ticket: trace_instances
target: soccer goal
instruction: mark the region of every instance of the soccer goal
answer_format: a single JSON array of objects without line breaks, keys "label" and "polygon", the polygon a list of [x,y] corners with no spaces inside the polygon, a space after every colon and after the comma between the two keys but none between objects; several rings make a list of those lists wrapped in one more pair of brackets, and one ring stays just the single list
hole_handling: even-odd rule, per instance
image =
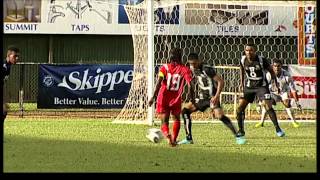
[{"label": "soccer goal", "polygon": [[[316,3],[311,1],[300,2],[296,1],[219,1],[183,0],[175,1],[167,0],[158,0],[154,1],[145,1],[135,5],[125,5],[125,9],[129,18],[134,48],[134,75],[132,85],[125,106],[116,118],[115,122],[143,123],[151,125],[156,119],[154,108],[149,108],[147,103],[154,86],[158,68],[162,64],[167,62],[170,48],[178,47],[183,49],[183,62],[186,63],[188,54],[196,51],[205,63],[215,66],[217,72],[223,77],[225,84],[221,98],[222,105],[226,114],[235,120],[235,111],[238,103],[240,78],[239,69],[239,62],[244,50],[244,45],[249,42],[253,42],[257,47],[258,54],[267,57],[268,59],[279,58],[283,60],[284,65],[298,64],[299,51],[303,51],[300,45],[304,39],[298,36],[303,30],[303,21],[315,21],[315,16],[305,17],[305,13],[299,11],[316,11]],[[316,111],[315,107],[300,112],[296,111],[296,119],[302,118],[315,119]],[[192,114],[195,122],[207,121],[212,119],[210,112]],[[255,104],[251,104],[246,115],[247,119],[259,119],[259,115],[256,110]],[[287,119],[284,109],[281,105],[275,108],[280,120]]]}]

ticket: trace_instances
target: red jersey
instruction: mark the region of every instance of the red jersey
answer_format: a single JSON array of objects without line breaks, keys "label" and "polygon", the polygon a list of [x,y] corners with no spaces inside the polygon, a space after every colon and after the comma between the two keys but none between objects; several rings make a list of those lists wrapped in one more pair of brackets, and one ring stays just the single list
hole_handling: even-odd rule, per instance
[{"label": "red jersey", "polygon": [[185,80],[188,84],[191,82],[192,78],[192,74],[190,69],[186,66],[182,64],[174,63],[168,63],[170,64],[165,64],[161,66],[159,72],[159,76],[160,76],[164,78],[161,85],[158,95],[157,103],[161,104],[168,107],[173,106],[176,104],[180,104],[181,107],[181,97],[183,92]]}]

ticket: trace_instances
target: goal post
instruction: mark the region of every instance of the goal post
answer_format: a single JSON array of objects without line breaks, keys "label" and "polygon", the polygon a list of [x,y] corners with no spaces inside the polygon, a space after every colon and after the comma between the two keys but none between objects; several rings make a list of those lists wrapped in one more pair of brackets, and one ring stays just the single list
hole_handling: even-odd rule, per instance
[{"label": "goal post", "polygon": [[[193,52],[199,53],[199,57],[206,63],[215,67],[218,74],[222,76],[225,82],[225,86],[222,93],[221,102],[226,114],[235,119],[235,112],[239,96],[238,88],[240,83],[239,62],[244,50],[244,45],[249,42],[253,42],[257,47],[258,54],[270,59],[277,58],[282,59],[285,65],[298,64],[299,51],[302,51],[300,44],[302,40],[298,35],[302,33],[301,23],[304,19],[303,13],[299,13],[299,8],[309,7],[315,11],[316,3],[312,1],[228,1],[182,0],[147,0],[135,5],[124,5],[129,21],[132,35],[134,50],[134,69],[132,85],[125,105],[114,122],[142,123],[152,125],[156,118],[153,107],[148,107],[148,100],[152,95],[157,75],[157,68],[161,65],[168,62],[170,48],[177,47],[183,49],[183,63],[187,63],[187,56]],[[212,118],[205,113],[195,113],[192,118],[196,122]],[[256,111],[254,102],[248,110],[249,119],[260,119]],[[315,117],[316,109],[299,113],[297,117],[306,117],[311,118]],[[282,108],[276,107],[278,119],[288,119]],[[184,92],[183,99],[187,96]]]},{"label": "goal post", "polygon": [[[148,80],[147,84],[148,92],[148,100],[151,96],[152,97],[154,90],[154,56],[154,30],[153,32],[154,26],[154,13],[150,13],[150,11],[147,12],[147,16],[148,34],[147,32],[148,40],[148,56],[147,54],[148,60],[147,59],[148,65]],[[152,126],[153,125],[154,117],[154,106],[150,106],[152,107],[148,107],[147,118],[148,125]],[[153,1],[147,1],[147,9],[153,9],[154,5]]]}]

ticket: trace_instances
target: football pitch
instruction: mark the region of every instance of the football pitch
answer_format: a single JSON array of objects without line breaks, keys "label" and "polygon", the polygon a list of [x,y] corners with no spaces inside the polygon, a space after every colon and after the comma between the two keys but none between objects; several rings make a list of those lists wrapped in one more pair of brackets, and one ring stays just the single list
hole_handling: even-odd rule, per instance
[{"label": "football pitch", "polygon": [[[255,128],[253,123],[245,123],[247,143],[243,145],[237,145],[230,131],[221,123],[193,124],[194,145],[179,145],[175,147],[170,147],[165,140],[157,144],[150,142],[145,136],[150,126],[126,124],[113,124],[110,120],[92,119],[63,119],[51,118],[43,119],[25,118],[21,119],[10,117],[4,123],[3,163],[5,172],[316,172],[316,122],[300,123],[300,128],[293,128],[289,122],[279,122],[286,134],[284,138],[277,137],[272,123],[267,122],[265,127]],[[184,128],[181,120],[180,140],[184,138]]]}]

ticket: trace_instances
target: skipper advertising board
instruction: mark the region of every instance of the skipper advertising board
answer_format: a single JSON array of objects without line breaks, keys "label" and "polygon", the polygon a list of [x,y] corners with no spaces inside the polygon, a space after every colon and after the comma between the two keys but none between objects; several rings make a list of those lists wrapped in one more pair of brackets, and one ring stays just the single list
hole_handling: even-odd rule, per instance
[{"label": "skipper advertising board", "polygon": [[131,86],[133,75],[133,65],[45,65],[43,64],[39,66],[38,90],[39,88],[37,104],[38,108],[122,108],[125,104]]}]

